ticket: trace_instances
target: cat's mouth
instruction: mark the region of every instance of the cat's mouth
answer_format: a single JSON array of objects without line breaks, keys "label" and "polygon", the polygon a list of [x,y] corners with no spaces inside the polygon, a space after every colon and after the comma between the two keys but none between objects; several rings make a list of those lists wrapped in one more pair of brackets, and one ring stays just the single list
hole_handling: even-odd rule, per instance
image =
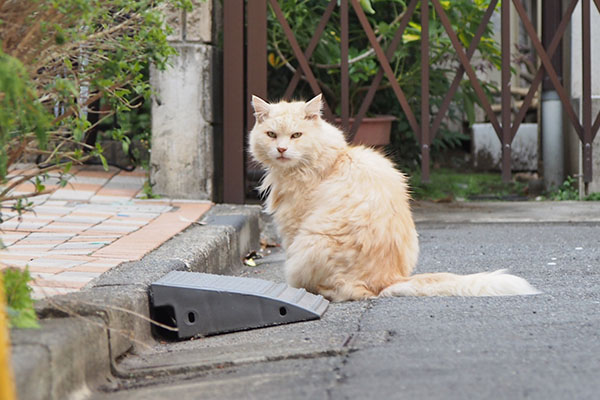
[{"label": "cat's mouth", "polygon": [[282,162],[289,161],[292,159],[286,157],[282,155],[276,158],[279,161],[284,161]]}]

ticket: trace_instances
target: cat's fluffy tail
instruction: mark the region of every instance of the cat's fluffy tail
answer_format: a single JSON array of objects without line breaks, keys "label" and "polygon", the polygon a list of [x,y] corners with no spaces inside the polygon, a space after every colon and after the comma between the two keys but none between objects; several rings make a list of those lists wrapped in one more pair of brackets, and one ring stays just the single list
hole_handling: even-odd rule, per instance
[{"label": "cat's fluffy tail", "polygon": [[541,293],[522,278],[506,273],[506,270],[498,270],[493,272],[488,272],[465,275],[459,275],[448,273],[436,273],[418,274],[405,278],[385,288],[378,296],[382,297],[403,296],[495,296],[518,295],[528,295]]}]

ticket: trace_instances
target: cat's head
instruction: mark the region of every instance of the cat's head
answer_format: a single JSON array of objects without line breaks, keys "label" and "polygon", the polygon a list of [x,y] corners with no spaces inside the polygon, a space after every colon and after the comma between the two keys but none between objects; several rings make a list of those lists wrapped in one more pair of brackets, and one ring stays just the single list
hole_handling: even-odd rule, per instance
[{"label": "cat's head", "polygon": [[251,155],[262,164],[273,168],[284,169],[306,166],[310,167],[329,151],[345,146],[345,141],[342,133],[334,127],[325,122],[321,117],[322,102],[320,94],[307,102],[298,101],[292,102],[282,101],[278,103],[270,104],[254,95],[252,101],[256,123],[250,134],[249,142]]}]

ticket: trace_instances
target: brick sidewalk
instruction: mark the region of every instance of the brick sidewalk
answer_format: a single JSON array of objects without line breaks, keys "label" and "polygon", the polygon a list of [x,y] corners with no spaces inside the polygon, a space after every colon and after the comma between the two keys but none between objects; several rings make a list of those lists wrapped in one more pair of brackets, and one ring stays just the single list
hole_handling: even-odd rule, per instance
[{"label": "brick sidewalk", "polygon": [[[33,211],[24,213],[20,219],[14,211],[2,210],[3,221],[0,225],[0,236],[6,248],[0,251],[0,269],[9,266],[23,268],[27,266],[35,280],[32,285],[34,297],[39,298],[78,290],[102,273],[126,261],[139,260],[146,254],[186,228],[210,209],[212,203],[204,201],[174,200],[169,199],[145,200],[140,199],[145,177],[145,171],[139,170],[128,172],[111,167],[106,172],[99,166],[86,166],[74,170],[67,186],[56,190],[51,194],[30,199],[35,203]],[[32,190],[33,184],[27,183],[15,188],[14,194]],[[48,188],[56,188],[57,179],[55,175],[45,183]],[[13,176],[24,171],[14,171]]]}]

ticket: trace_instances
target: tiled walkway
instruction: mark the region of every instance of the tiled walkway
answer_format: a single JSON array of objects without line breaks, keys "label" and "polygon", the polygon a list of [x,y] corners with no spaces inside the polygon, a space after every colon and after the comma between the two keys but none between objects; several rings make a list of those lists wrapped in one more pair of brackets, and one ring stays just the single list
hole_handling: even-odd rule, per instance
[{"label": "tiled walkway", "polygon": [[[35,204],[32,211],[24,213],[20,219],[16,212],[3,207],[0,235],[6,248],[0,251],[0,269],[9,266],[23,268],[27,266],[35,280],[32,286],[35,297],[39,298],[78,290],[102,273],[124,262],[137,260],[187,227],[205,213],[211,206],[210,202],[166,199],[143,200],[139,198],[145,179],[145,172],[141,170],[126,172],[112,167],[106,172],[99,166],[87,166],[74,170],[65,188],[59,188],[52,193],[31,199]],[[33,184],[28,183],[18,186],[13,194],[31,190]],[[47,188],[56,188],[57,176],[48,179]],[[19,175],[24,171],[13,171],[11,175]]]}]

